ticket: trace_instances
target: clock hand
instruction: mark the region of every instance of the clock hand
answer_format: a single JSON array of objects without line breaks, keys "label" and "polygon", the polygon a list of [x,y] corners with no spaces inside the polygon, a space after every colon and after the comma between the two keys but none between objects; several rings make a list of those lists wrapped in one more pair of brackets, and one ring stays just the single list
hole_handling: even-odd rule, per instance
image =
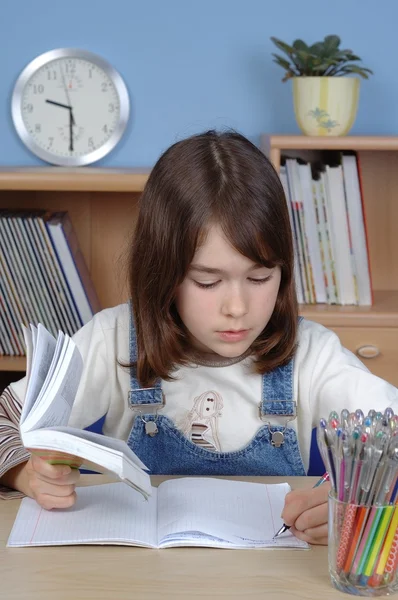
[{"label": "clock hand", "polygon": [[71,107],[65,104],[64,104],[54,101],[47,99],[46,98],[46,102],[51,104],[65,108],[69,110],[71,110]]},{"label": "clock hand", "polygon": [[69,150],[72,151],[74,150],[73,141],[73,130],[74,120],[71,106],[66,105],[58,102],[47,99],[46,98],[46,102],[54,105],[57,106],[68,109],[69,113]]},{"label": "clock hand", "polygon": [[74,122],[71,108],[69,108],[69,149],[72,153],[74,149],[73,142],[73,126]]},{"label": "clock hand", "polygon": [[71,103],[70,97],[66,83],[64,73],[62,68],[62,64],[60,62],[60,69],[63,85],[65,92],[68,104],[68,106],[70,109],[71,114],[72,124],[75,124],[75,120],[73,115],[73,111]]}]

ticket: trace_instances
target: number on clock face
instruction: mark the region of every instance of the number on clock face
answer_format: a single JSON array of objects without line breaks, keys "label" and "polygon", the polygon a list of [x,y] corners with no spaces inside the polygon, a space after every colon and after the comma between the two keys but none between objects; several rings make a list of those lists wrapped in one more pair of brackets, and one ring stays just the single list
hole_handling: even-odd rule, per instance
[{"label": "number on clock face", "polygon": [[120,115],[120,105],[118,93],[113,82],[105,71],[98,66],[85,59],[68,57],[54,60],[45,64],[32,75],[25,85],[21,99],[21,115],[27,131],[38,146],[56,156],[63,157],[83,157],[96,151],[108,141],[118,124]]}]

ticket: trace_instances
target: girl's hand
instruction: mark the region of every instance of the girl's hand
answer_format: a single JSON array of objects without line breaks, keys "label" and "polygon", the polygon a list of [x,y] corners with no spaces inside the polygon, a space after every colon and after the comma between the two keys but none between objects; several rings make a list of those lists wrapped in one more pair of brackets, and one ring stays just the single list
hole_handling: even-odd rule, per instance
[{"label": "girl's hand", "polygon": [[326,482],[318,487],[309,489],[294,490],[287,494],[285,500],[285,505],[281,516],[285,524],[291,526],[290,531],[298,538],[311,544],[328,545],[328,494],[331,487],[330,483]]},{"label": "girl's hand", "polygon": [[32,455],[30,459],[22,468],[16,477],[15,488],[37,501],[39,505],[48,510],[55,508],[66,508],[70,507],[74,504],[76,499],[75,487],[80,475],[79,469],[72,469],[68,466],[64,465],[52,465],[38,456]]}]

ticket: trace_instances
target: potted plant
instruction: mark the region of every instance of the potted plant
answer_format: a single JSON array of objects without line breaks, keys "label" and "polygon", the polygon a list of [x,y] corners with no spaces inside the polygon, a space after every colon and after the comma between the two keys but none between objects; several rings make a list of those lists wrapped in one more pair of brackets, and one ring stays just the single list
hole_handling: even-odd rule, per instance
[{"label": "potted plant", "polygon": [[272,36],[271,41],[288,57],[273,53],[274,61],[286,71],[282,81],[293,80],[293,95],[296,120],[301,130],[307,135],[345,135],[351,128],[355,119],[358,104],[360,81],[359,76],[366,79],[373,72],[357,63],[362,60],[349,49],[340,49],[340,38],[336,35],[328,35],[324,39],[309,46],[300,39],[295,40],[291,46]]}]

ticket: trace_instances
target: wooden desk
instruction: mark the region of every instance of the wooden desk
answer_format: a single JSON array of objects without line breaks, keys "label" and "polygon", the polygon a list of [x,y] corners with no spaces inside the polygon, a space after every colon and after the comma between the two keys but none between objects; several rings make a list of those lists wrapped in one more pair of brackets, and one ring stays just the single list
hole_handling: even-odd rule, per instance
[{"label": "wooden desk", "polygon": [[[6,548],[6,544],[20,501],[0,501],[0,598],[6,600],[156,600],[234,599],[251,600],[345,599],[350,597],[333,589],[329,580],[327,561],[327,548],[315,546],[308,550],[271,549],[237,550],[198,548],[182,548],[159,550],[110,546],[76,546],[21,548]],[[294,478],[287,478],[292,488],[311,486],[316,478]],[[82,483],[104,481],[103,476],[87,475],[82,477]],[[278,483],[287,480],[280,477],[256,478],[261,482]],[[155,486],[164,478],[154,477],[153,481]]]}]

